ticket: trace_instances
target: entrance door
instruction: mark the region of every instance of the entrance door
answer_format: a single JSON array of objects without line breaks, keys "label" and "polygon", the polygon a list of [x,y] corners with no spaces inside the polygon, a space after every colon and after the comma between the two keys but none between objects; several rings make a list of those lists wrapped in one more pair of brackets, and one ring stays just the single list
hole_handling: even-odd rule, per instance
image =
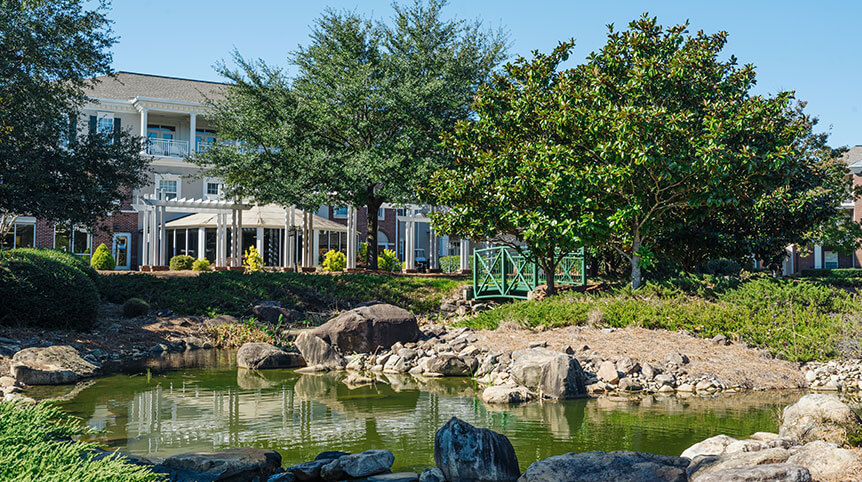
[{"label": "entrance door", "polygon": [[129,270],[131,265],[130,258],[131,233],[114,233],[113,240],[113,255],[116,262],[115,270]]}]

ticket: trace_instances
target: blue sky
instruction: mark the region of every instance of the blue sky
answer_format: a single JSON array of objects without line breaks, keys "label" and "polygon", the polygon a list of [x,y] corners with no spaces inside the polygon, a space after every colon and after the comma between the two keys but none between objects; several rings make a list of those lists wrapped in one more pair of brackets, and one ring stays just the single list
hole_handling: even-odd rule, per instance
[{"label": "blue sky", "polygon": [[[678,1],[644,2],[619,0],[589,1],[491,0],[451,0],[446,14],[463,18],[480,18],[489,26],[502,26],[510,32],[511,54],[527,55],[533,50],[549,51],[561,40],[573,37],[576,41],[575,62],[603,45],[608,22],[621,28],[645,11],[656,16],[665,25],[690,21],[690,30],[729,31],[730,37],[726,52],[758,67],[758,93],[773,93],[780,90],[795,90],[798,98],[808,102],[808,111],[821,119],[820,130],[831,132],[830,143],[836,146],[862,144],[862,34],[857,30],[862,14],[862,2],[840,1]],[[390,0],[361,0],[295,1],[149,0],[145,2],[115,0],[110,16],[115,21],[114,30],[120,38],[114,49],[114,69],[207,80],[219,80],[212,67],[217,60],[226,58],[235,46],[243,55],[287,67],[287,53],[308,42],[309,27],[326,7],[351,10],[378,18],[391,15]]]}]

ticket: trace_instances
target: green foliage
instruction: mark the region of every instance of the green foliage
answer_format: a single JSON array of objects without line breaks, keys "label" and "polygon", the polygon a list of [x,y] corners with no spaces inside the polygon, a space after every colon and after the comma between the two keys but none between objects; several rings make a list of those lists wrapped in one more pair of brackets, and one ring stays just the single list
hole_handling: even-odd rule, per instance
[{"label": "green foliage", "polygon": [[33,248],[17,248],[15,251],[19,253],[30,254],[37,256],[49,258],[53,259],[79,270],[94,282],[98,282],[99,275],[93,267],[87,261],[85,257],[70,253],[66,251],[53,249]]},{"label": "green foliage", "polygon": [[207,258],[203,258],[194,261],[192,265],[192,270],[196,271],[203,272],[211,271],[211,266],[209,261]]},{"label": "green foliage", "polygon": [[262,272],[248,273],[225,271],[205,273],[192,277],[114,276],[100,276],[99,287],[104,299],[113,303],[121,303],[132,297],[140,297],[158,309],[168,309],[181,314],[208,315],[214,313],[244,317],[251,316],[253,304],[260,300],[275,300],[286,306],[295,306],[302,311],[320,311],[343,308],[362,302],[377,300],[398,305],[418,314],[436,312],[443,297],[464,282],[443,278],[399,277],[360,273],[337,276],[311,276],[300,273]]},{"label": "green foliage", "polygon": [[[460,256],[456,255],[454,256],[447,256],[441,257],[439,261],[440,265],[440,269],[445,273],[452,272],[457,272],[460,268]],[[472,257],[473,256],[469,257],[470,268],[472,271],[474,262]]]},{"label": "green foliage", "polygon": [[[220,145],[199,156],[199,162],[212,167],[236,193],[267,202],[311,208],[323,203],[367,207],[367,267],[377,269],[378,208],[385,202],[413,202],[417,186],[426,183],[431,170],[450,164],[454,158],[439,147],[439,134],[471,115],[470,103],[478,87],[505,56],[505,33],[486,32],[479,23],[453,19],[443,13],[444,0],[417,1],[405,7],[395,5],[391,22],[368,19],[351,12],[326,11],[312,26],[311,42],[291,54],[294,74],[289,79],[281,69],[234,55],[235,69],[221,65],[218,70],[231,84],[224,101],[215,106],[212,118],[221,138],[238,141],[238,146]],[[263,149],[244,149],[242,145],[259,146]]]},{"label": "green foliage", "polygon": [[682,278],[660,284],[647,283],[640,289],[623,288],[603,295],[591,296],[577,294],[552,297],[539,301],[527,301],[505,304],[467,320],[465,324],[474,328],[496,328],[501,322],[514,322],[528,327],[582,325],[593,323],[613,327],[637,326],[652,329],[685,330],[704,337],[711,337],[720,334],[759,346],[782,358],[795,361],[830,358],[837,355],[839,344],[848,336],[862,313],[862,305],[845,291],[811,283],[802,283],[758,276],[747,281],[736,281],[735,285],[723,284],[722,278],[707,276]]},{"label": "green foliage", "polygon": [[98,452],[98,444],[75,441],[71,438],[92,433],[81,421],[66,414],[56,406],[45,402],[36,405],[10,402],[0,403],[0,460],[0,479],[7,481],[104,481],[133,482],[159,480],[149,469],[125,463],[117,457],[106,457],[100,460],[94,459]]},{"label": "green foliage", "polygon": [[116,263],[110,251],[106,245],[103,243],[98,246],[90,260],[90,265],[97,270],[114,270]]},{"label": "green foliage", "polygon": [[703,273],[719,276],[738,276],[742,269],[738,262],[727,259],[722,258],[718,259],[713,259],[708,261],[702,269]]},{"label": "green foliage", "polygon": [[172,257],[169,262],[169,267],[171,271],[192,270],[195,259],[191,256],[185,255],[177,255]]},{"label": "green foliage", "polygon": [[77,267],[59,260],[55,252],[44,250],[9,250],[0,252],[0,298],[3,308],[0,312],[0,325],[72,329],[89,329],[95,321],[99,303],[99,295],[94,282]]},{"label": "green foliage", "polygon": [[0,236],[4,236],[18,214],[91,226],[116,208],[114,202],[145,182],[149,160],[140,154],[140,141],[124,130],[108,134],[87,135],[70,122],[70,114],[76,113],[86,101],[85,89],[93,84],[92,78],[111,72],[111,47],[116,40],[110,28],[106,2],[86,2],[82,0],[4,1],[0,13],[0,91],[2,95],[0,114],[5,133],[0,144],[0,171],[4,180],[0,192]]},{"label": "green foliage", "polygon": [[362,242],[359,244],[358,255],[358,259],[363,261],[364,262],[367,258],[367,253],[368,243],[366,242]]},{"label": "green foliage", "polygon": [[129,298],[123,305],[123,313],[126,318],[131,318],[148,314],[150,310],[150,305],[145,301],[139,298]]},{"label": "green foliage", "polygon": [[399,271],[401,265],[396,253],[394,250],[385,249],[377,259],[378,261],[378,268],[382,271]]},{"label": "green foliage", "polygon": [[257,250],[254,246],[250,246],[247,250],[243,258],[243,266],[247,271],[251,272],[255,272],[262,271],[264,267],[263,257]]},{"label": "green foliage", "polygon": [[343,271],[346,266],[346,257],[344,253],[330,249],[330,250],[325,253],[322,267],[324,271],[337,272]]},{"label": "green foliage", "polygon": [[862,268],[841,268],[839,269],[805,269],[801,270],[801,277],[822,277],[845,278],[862,278]]}]

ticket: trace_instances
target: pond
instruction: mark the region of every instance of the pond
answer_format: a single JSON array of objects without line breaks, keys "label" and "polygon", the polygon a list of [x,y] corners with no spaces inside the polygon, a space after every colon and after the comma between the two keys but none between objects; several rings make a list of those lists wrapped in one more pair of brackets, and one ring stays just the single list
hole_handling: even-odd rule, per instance
[{"label": "pond", "polygon": [[646,396],[630,398],[599,398],[493,407],[478,400],[473,382],[467,379],[427,379],[379,374],[375,384],[349,388],[343,381],[347,373],[298,374],[291,370],[250,371],[236,368],[231,351],[201,351],[185,357],[174,356],[147,361],[149,372],[141,366],[71,387],[43,387],[31,389],[27,394],[37,398],[58,397],[62,408],[103,432],[92,437],[106,446],[143,456],[160,457],[190,451],[223,449],[241,446],[276,449],[283,457],[285,466],[313,459],[320,451],[333,450],[357,452],[373,448],[386,448],[395,454],[394,470],[419,470],[433,466],[434,433],[452,416],[506,435],[511,440],[523,471],[533,461],[568,452],[628,450],[677,455],[694,443],[716,434],[744,437],[758,431],[777,431],[779,409],[797,400],[802,392],[763,392],[687,398]]}]

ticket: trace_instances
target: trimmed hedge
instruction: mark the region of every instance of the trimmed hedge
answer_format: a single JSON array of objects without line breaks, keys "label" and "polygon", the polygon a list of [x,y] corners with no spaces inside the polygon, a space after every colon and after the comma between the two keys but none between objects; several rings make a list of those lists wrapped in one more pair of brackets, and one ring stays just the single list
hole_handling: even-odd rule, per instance
[{"label": "trimmed hedge", "polygon": [[46,328],[79,329],[89,329],[96,320],[99,302],[99,295],[95,283],[75,264],[62,262],[55,252],[44,250],[22,250],[0,251],[0,324],[12,326],[34,326]]},{"label": "trimmed hedge", "polygon": [[145,315],[149,312],[150,308],[149,304],[145,301],[139,298],[129,298],[123,305],[123,312],[125,317],[130,318]]},{"label": "trimmed hedge", "polygon": [[192,270],[195,258],[187,255],[176,255],[171,258],[169,262],[169,267],[171,271]]},{"label": "trimmed hedge", "polygon": [[90,265],[88,257],[79,256],[65,251],[54,249],[32,248],[18,248],[13,251],[21,253],[31,253],[38,256],[54,259],[62,263],[73,267],[81,271],[94,282],[97,282],[99,275],[95,269]]}]

